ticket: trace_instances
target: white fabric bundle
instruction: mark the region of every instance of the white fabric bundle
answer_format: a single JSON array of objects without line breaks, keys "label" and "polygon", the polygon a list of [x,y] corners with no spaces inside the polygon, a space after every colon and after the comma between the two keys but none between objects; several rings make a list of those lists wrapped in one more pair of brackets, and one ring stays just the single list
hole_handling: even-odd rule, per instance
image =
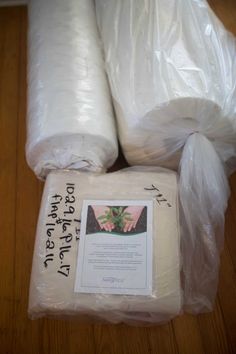
[{"label": "white fabric bundle", "polygon": [[98,22],[103,40],[108,74],[115,104],[121,144],[127,160],[132,165],[138,164],[147,165],[167,165],[172,168],[177,168],[179,162],[181,145],[175,146],[179,138],[183,138],[196,131],[201,132],[212,138],[222,138],[220,133],[229,119],[236,119],[236,86],[235,82],[236,64],[236,49],[235,40],[232,35],[227,32],[211,10],[205,0],[126,0],[96,0]]},{"label": "white fabric bundle", "polygon": [[28,137],[26,149],[28,163],[38,176],[44,178],[49,170],[59,168],[85,168],[98,170],[109,167],[117,157],[117,145],[112,107],[104,66],[96,22],[94,4],[92,0],[31,0],[29,6],[29,45],[28,78]]},{"label": "white fabric bundle", "polygon": [[214,302],[217,287],[219,256],[222,249],[224,237],[224,215],[229,194],[229,188],[225,168],[232,172],[235,168],[236,144],[235,125],[236,127],[236,43],[234,37],[228,33],[214,14],[205,0],[96,0],[97,19],[103,41],[108,74],[116,111],[120,141],[126,158],[130,164],[161,165],[175,169],[180,168],[179,193],[181,205],[181,241],[183,262],[184,296],[184,309],[195,314],[211,310]]},{"label": "white fabric bundle", "polygon": [[[38,223],[32,270],[29,306],[29,315],[34,318],[45,316],[68,316],[72,315],[80,317],[84,315],[104,319],[110,322],[143,322],[158,323],[169,319],[180,313],[182,304],[181,299],[180,272],[178,199],[176,173],[160,168],[139,168],[126,169],[121,171],[104,175],[71,171],[56,171],[49,174],[46,181]],[[75,231],[79,227],[78,220],[80,219],[83,200],[97,200],[114,200],[119,206],[119,200],[150,200],[153,204],[153,265],[152,294],[148,296],[100,294],[82,294],[74,291],[79,242],[76,238],[80,235]],[[71,221],[67,226],[66,234],[70,235],[70,243],[64,242],[70,250],[61,257],[59,256],[62,244],[62,223],[55,220],[65,219],[65,208],[68,209],[69,198],[66,193],[68,183],[73,184],[74,191],[73,216],[67,216]],[[158,187],[165,199],[163,203],[158,202],[157,192],[151,189],[152,184]],[[64,276],[59,272],[62,262],[69,265],[68,276]],[[52,200],[61,202],[52,203]]]}]

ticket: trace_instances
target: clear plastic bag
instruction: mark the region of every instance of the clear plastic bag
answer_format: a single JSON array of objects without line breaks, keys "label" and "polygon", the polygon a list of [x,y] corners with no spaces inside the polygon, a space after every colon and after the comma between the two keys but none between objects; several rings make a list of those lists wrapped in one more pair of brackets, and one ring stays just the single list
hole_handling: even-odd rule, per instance
[{"label": "clear plastic bag", "polygon": [[[59,317],[75,317],[83,321],[86,317],[113,323],[125,322],[132,324],[152,324],[164,322],[178,315],[182,310],[182,292],[180,276],[181,261],[180,252],[179,207],[178,201],[177,178],[176,173],[162,168],[135,167],[108,174],[98,174],[70,171],[53,171],[47,177],[42,200],[38,223],[34,252],[29,301],[29,314],[32,319],[44,316]],[[105,225],[97,215],[95,211],[91,212],[90,218],[85,219],[86,225],[86,235],[82,235],[84,212],[84,202],[92,200],[98,204],[105,200],[106,206],[110,202],[117,206],[128,202],[133,204],[150,203],[152,210],[141,212],[136,223],[128,232],[123,224],[119,231],[115,229],[104,231]],[[140,251],[146,259],[141,267],[149,261],[145,251],[138,247],[145,225],[152,228],[152,232],[147,231],[145,242],[151,242],[151,266],[149,270],[152,275],[151,284],[151,291],[145,295],[139,294],[136,282],[143,277],[142,272],[134,269],[140,264]],[[91,279],[86,276],[88,264],[84,267],[80,251],[92,247],[82,243],[82,236],[87,239],[91,237],[97,248],[90,249],[88,259],[93,268],[93,275],[97,268],[102,267],[102,277],[98,272],[96,279],[96,291],[92,290]],[[89,282],[89,293],[78,291],[76,284],[79,280]],[[127,292],[131,287],[133,279],[136,285],[131,294]],[[117,284],[115,278],[128,279]],[[110,280],[111,293],[106,292]],[[95,226],[90,221],[96,216]],[[84,273],[76,273],[83,267]],[[121,289],[119,295],[116,288]],[[119,241],[112,241],[115,237]],[[129,217],[127,224],[131,222]]]},{"label": "clear plastic bag", "polygon": [[205,0],[139,0],[135,1],[109,0],[96,0],[97,19],[103,41],[107,70],[115,106],[121,144],[126,158],[130,164],[155,165],[167,166],[173,169],[179,169],[179,193],[181,205],[181,223],[182,229],[181,246],[183,260],[184,290],[184,307],[186,311],[197,313],[211,310],[214,302],[217,285],[220,252],[223,245],[224,215],[229,194],[227,175],[235,169],[236,145],[235,129],[236,125],[236,40],[224,27],[214,14]]},{"label": "clear plastic bag", "polygon": [[[120,141],[127,160],[132,165],[157,165],[161,163],[173,168],[178,168],[181,152],[176,148],[177,154],[171,147],[171,155],[168,137],[162,136],[162,126],[172,126],[177,127],[177,135],[182,127],[190,132],[199,131],[208,136],[208,130],[215,134],[208,137],[216,140],[219,135],[223,135],[220,130],[215,130],[216,120],[222,120],[220,127],[228,124],[229,119],[235,125],[236,109],[235,105],[236,95],[235,73],[236,69],[236,46],[235,39],[223,26],[214,14],[205,0],[146,0],[128,1],[117,0],[96,0],[97,19],[104,47],[106,66],[116,110]],[[168,160],[162,157],[168,154]]]}]

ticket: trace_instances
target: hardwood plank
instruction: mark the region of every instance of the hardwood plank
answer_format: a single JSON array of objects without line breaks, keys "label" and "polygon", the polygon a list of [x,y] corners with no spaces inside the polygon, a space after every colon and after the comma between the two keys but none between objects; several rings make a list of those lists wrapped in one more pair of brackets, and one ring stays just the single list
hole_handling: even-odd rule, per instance
[{"label": "hardwood plank", "polygon": [[72,320],[72,322],[67,323],[67,325],[69,329],[68,334],[70,339],[69,340],[69,353],[81,354],[88,353],[96,353],[96,346],[94,336],[94,326],[90,324],[75,324]]},{"label": "hardwood plank", "polygon": [[235,258],[236,252],[236,173],[234,173],[231,177],[230,179],[231,195],[228,208],[226,215],[225,232],[225,238],[228,248],[232,263],[233,263],[234,267],[234,271],[236,271],[236,256]]},{"label": "hardwood plank", "polygon": [[222,309],[225,326],[227,333],[228,340],[232,348],[236,349],[236,275],[234,269],[229,252],[227,246],[226,246],[222,254],[221,261],[221,268],[220,272],[218,293],[220,302],[220,305]]},{"label": "hardwood plank", "polygon": [[190,315],[184,315],[177,318],[172,321],[176,340],[178,347],[179,353],[184,354],[189,354],[191,349],[191,354],[200,354],[205,353],[202,340],[198,322],[197,317]]},{"label": "hardwood plank", "polygon": [[171,323],[167,324],[156,327],[150,327],[147,332],[148,334],[150,345],[151,353],[156,353],[175,354],[179,352],[178,349],[178,345],[176,340],[174,331]]},{"label": "hardwood plank", "polygon": [[231,190],[231,195],[228,208],[226,215],[225,226],[225,247],[221,257],[221,264],[219,280],[218,295],[219,301],[222,311],[222,316],[223,318],[229,345],[230,349],[234,354],[236,346],[236,261],[235,257],[236,253],[236,240],[235,236],[236,224],[236,173],[231,176],[230,180]]},{"label": "hardwood plank", "polygon": [[223,0],[225,1],[219,0],[208,0],[208,2],[211,7],[215,13],[224,24],[227,29],[233,33],[236,34],[236,24],[235,20],[236,14],[236,5],[235,0]]},{"label": "hardwood plank", "polygon": [[151,353],[149,344],[148,339],[146,334],[147,328],[139,328],[131,327],[124,325],[115,326],[109,325],[100,325],[94,327],[94,334],[96,349],[96,354],[136,354]]},{"label": "hardwood plank", "polygon": [[0,341],[2,349],[10,353],[12,343],[10,339],[13,330],[12,321],[14,304],[20,300],[14,298],[13,286],[15,279],[14,267],[16,247],[15,246],[15,217],[16,203],[15,199],[16,183],[16,155],[17,133],[18,97],[18,72],[19,50],[19,35],[18,31],[19,25],[19,15],[17,9],[8,10],[3,8],[0,12],[0,29],[1,27],[0,46],[1,51],[0,56],[0,137],[1,144],[0,155],[0,162],[1,166],[0,173],[0,189],[1,211],[0,224],[1,236],[0,259],[0,267],[2,274],[0,285],[1,310],[0,321]]},{"label": "hardwood plank", "polygon": [[198,316],[198,320],[199,328],[202,340],[205,353],[223,354],[227,354],[232,352],[230,345],[227,340],[227,336],[224,322],[220,306],[218,299],[216,302],[214,311],[211,313],[203,314]]},{"label": "hardwood plank", "polygon": [[235,208],[236,199],[235,198],[235,203],[230,202],[228,208],[226,215],[225,234],[225,244],[227,244],[229,252],[230,257],[234,267],[234,271],[236,271],[236,256],[235,258],[236,252],[236,239],[235,235],[236,225],[236,214],[234,210]]},{"label": "hardwood plank", "polygon": [[[117,345],[119,346],[118,351],[119,349],[121,354],[123,354],[124,353],[123,348],[123,338],[118,335],[116,337],[116,333],[119,332],[119,328],[114,326],[114,328],[110,325],[95,325],[94,328],[94,333],[95,353],[98,354],[114,354],[118,353],[117,349]],[[118,337],[119,339],[119,345],[118,342]]]}]

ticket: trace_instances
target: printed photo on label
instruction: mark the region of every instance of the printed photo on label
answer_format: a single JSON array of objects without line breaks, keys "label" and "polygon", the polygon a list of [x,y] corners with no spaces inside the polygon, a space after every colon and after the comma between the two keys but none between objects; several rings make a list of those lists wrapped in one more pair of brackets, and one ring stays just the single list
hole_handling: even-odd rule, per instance
[{"label": "printed photo on label", "polygon": [[140,205],[120,206],[93,205],[89,205],[88,208],[86,230],[86,235],[100,232],[104,232],[122,235],[127,235],[143,233],[147,231],[147,206]]},{"label": "printed photo on label", "polygon": [[88,293],[140,295],[150,295],[152,292],[152,231],[153,215],[152,210],[153,206],[152,201],[146,200],[109,200],[85,200],[83,204],[81,222],[81,233],[75,284],[75,292]]}]

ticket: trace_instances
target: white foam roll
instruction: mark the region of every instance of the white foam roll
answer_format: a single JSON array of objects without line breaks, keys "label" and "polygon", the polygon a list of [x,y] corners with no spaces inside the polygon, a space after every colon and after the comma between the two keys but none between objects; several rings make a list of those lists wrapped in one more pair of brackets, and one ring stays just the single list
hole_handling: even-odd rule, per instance
[{"label": "white foam roll", "polygon": [[190,133],[197,131],[208,133],[210,127],[215,127],[217,120],[236,120],[235,100],[236,96],[235,82],[236,64],[236,51],[235,40],[232,35],[228,33],[212,11],[205,0],[126,0],[96,0],[98,22],[102,36],[106,57],[107,69],[115,104],[119,129],[119,137],[126,157],[130,164],[138,164],[153,165],[160,164],[160,159],[168,160],[164,163],[170,167],[177,167],[179,160],[179,152],[170,158],[168,154],[173,155],[173,142],[171,147],[168,135],[174,135],[163,132],[161,127],[168,124],[175,127],[176,135],[179,129],[185,128]]},{"label": "white foam roll", "polygon": [[96,21],[94,4],[92,0],[31,0],[29,6],[29,51],[28,74],[28,136],[26,150],[28,163],[39,177],[45,177],[49,170],[59,168],[85,168],[98,170],[109,167],[115,160],[117,156],[117,145],[113,113],[98,33]]}]

